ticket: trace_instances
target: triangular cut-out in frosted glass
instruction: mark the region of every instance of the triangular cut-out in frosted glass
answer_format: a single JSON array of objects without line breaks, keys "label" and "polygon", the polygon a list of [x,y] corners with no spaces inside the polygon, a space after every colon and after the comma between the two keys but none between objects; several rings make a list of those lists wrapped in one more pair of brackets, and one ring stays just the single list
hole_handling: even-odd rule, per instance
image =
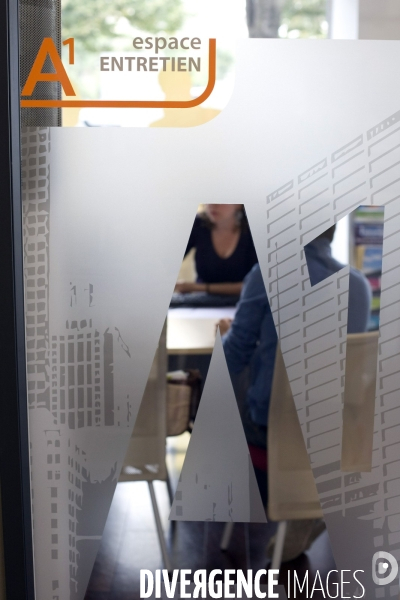
[{"label": "triangular cut-out in frosted glass", "polygon": [[171,511],[170,519],[186,521],[266,522],[266,517],[257,485],[236,400],[225,359],[220,335],[218,333],[207,378],[188,449]]}]

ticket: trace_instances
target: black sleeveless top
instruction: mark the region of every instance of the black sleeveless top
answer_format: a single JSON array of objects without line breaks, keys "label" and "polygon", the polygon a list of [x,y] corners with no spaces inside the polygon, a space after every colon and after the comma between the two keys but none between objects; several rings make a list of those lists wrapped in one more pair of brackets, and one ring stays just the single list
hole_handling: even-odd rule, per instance
[{"label": "black sleeveless top", "polygon": [[195,260],[197,275],[197,282],[208,283],[233,283],[242,282],[244,278],[251,269],[258,261],[251,234],[249,228],[242,230],[238,243],[233,253],[227,258],[221,258],[216,252],[213,245],[211,235],[211,230],[205,221],[200,217],[196,217],[186,250],[185,255],[193,248],[196,248]]}]

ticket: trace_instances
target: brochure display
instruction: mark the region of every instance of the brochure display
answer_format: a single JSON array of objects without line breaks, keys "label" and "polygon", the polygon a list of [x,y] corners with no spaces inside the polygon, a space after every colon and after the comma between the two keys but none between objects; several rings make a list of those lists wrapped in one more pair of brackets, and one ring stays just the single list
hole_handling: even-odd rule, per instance
[{"label": "brochure display", "polygon": [[371,318],[369,328],[371,330],[379,330],[380,301],[383,243],[384,217],[384,209],[379,207],[362,207],[355,212],[353,220],[354,234],[354,265],[366,275],[370,283],[373,294],[371,308]]}]

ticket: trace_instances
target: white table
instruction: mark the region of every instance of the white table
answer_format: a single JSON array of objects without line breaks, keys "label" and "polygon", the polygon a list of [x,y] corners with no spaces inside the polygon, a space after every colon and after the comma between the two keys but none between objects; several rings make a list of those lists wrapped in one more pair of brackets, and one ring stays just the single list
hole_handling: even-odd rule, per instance
[{"label": "white table", "polygon": [[169,355],[208,354],[212,354],[214,346],[216,334],[216,325],[220,319],[233,319],[236,309],[235,307],[225,307],[223,308],[179,308],[169,309],[167,321],[167,351]]}]

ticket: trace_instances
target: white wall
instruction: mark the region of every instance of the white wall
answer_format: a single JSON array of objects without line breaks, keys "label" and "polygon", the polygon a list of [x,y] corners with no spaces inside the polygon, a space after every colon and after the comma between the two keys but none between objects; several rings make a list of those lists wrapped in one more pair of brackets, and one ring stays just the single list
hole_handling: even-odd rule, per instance
[{"label": "white wall", "polygon": [[393,40],[400,39],[400,0],[327,0],[328,6],[328,20],[330,24],[330,39],[388,39]]},{"label": "white wall", "polygon": [[387,39],[396,40],[400,39],[400,0],[359,0],[359,39]]}]

